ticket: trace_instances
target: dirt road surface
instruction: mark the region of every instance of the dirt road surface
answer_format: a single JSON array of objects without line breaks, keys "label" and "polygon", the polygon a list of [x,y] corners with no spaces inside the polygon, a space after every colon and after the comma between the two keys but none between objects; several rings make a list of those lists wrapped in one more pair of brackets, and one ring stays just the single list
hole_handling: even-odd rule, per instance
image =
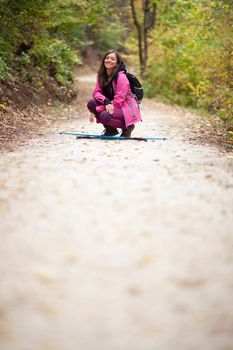
[{"label": "dirt road surface", "polygon": [[[60,136],[57,131],[64,130],[102,133],[101,125],[89,124],[88,118],[78,118],[69,123],[60,121],[40,136],[26,142],[12,152],[3,152],[0,156],[0,211],[1,215],[0,230],[0,350],[233,350],[233,199],[232,154],[198,142],[189,126],[195,121],[189,113],[177,112],[176,108],[147,100],[142,104],[143,123],[137,124],[134,136],[167,136],[167,141],[143,142],[129,141],[77,140],[71,136]],[[91,87],[92,79],[88,78]]]}]

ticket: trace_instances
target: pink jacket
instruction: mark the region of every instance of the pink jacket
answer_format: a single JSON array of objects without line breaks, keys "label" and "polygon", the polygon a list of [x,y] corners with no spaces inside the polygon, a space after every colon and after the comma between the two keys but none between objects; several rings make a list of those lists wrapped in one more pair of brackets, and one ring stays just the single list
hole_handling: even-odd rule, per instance
[{"label": "pink jacket", "polygon": [[[137,103],[131,91],[129,82],[124,72],[119,70],[117,81],[113,80],[114,95],[114,99],[111,101],[113,105],[114,109],[122,108],[123,113],[125,121],[126,127],[135,123],[142,120],[139,108]],[[98,81],[97,82],[95,88],[93,92],[93,97],[99,102],[104,104],[99,106],[96,109],[99,113],[105,110],[104,102],[106,98],[103,94],[102,89]]]}]

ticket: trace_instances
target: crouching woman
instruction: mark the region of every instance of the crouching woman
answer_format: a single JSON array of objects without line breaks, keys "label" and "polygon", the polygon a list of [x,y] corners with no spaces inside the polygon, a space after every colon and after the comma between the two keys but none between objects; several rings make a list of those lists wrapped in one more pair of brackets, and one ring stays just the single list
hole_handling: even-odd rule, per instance
[{"label": "crouching woman", "polygon": [[105,129],[103,135],[106,136],[113,136],[118,134],[117,128],[122,129],[120,137],[130,137],[135,126],[134,124],[142,119],[138,105],[131,91],[129,82],[126,75],[126,68],[118,52],[111,50],[104,54],[98,73],[96,85],[93,94],[93,98],[88,102],[87,106],[90,112],[91,112],[90,121],[93,122],[95,117],[98,123],[102,123]]}]

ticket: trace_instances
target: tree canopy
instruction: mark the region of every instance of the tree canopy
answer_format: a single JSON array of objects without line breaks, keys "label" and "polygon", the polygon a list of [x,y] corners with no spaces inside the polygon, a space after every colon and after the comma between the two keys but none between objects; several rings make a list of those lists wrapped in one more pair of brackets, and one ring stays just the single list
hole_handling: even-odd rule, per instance
[{"label": "tree canopy", "polygon": [[156,97],[175,103],[214,112],[222,118],[230,128],[232,124],[232,112],[233,56],[232,52],[233,42],[233,12],[231,0],[218,0],[214,1],[204,0],[104,0],[99,2],[95,0],[1,0],[0,5],[0,81],[14,80],[16,76],[33,84],[37,83],[40,75],[53,77],[57,84],[65,86],[73,83],[73,67],[80,63],[89,48],[94,49],[97,55],[108,49],[113,48],[131,57],[131,61],[142,72],[147,95],[151,97]]}]

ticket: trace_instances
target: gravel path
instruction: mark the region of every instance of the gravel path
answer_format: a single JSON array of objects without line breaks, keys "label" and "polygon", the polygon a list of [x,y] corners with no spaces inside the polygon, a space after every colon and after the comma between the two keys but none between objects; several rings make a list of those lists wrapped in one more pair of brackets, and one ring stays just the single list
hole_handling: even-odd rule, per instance
[{"label": "gravel path", "polygon": [[76,140],[71,136],[59,136],[57,130],[78,130],[84,132],[102,132],[101,125],[90,125],[87,118],[57,124],[41,137],[30,140],[13,152],[3,152],[0,156],[0,214],[0,274],[1,278],[0,297],[0,350],[233,350],[233,199],[232,154],[221,151],[214,147],[188,141],[190,130],[186,126],[194,121],[188,113],[183,116],[172,107],[146,100],[142,107],[144,122],[137,125],[134,136],[167,136],[168,140],[151,142],[87,140]]}]

